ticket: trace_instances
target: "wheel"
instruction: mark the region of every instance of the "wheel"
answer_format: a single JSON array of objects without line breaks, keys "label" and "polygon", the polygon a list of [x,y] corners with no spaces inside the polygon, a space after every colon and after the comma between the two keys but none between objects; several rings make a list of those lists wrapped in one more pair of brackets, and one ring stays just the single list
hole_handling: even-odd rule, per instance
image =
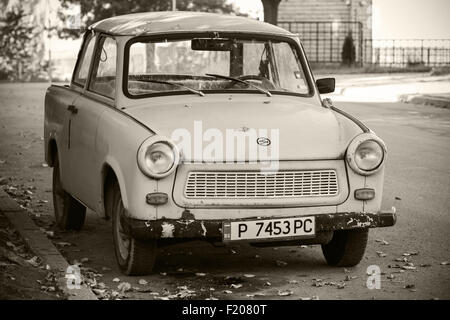
[{"label": "wheel", "polygon": [[364,255],[367,243],[369,230],[367,229],[355,229],[351,230],[342,230],[334,231],[333,238],[328,244],[322,245],[322,251],[328,264],[332,266],[349,267],[357,265],[361,260]]},{"label": "wheel", "polygon": [[120,269],[126,275],[145,275],[151,272],[155,262],[157,251],[156,244],[156,240],[142,241],[132,238],[126,231],[124,224],[125,208],[124,210],[120,189],[116,181],[107,189],[106,200],[106,207],[107,213],[112,217],[113,231],[113,237],[116,259]]},{"label": "wheel", "polygon": [[58,227],[64,230],[80,230],[84,224],[86,213],[86,207],[74,198],[64,190],[61,183],[59,159],[56,155],[54,163],[52,185],[53,200],[54,208],[55,220]]}]

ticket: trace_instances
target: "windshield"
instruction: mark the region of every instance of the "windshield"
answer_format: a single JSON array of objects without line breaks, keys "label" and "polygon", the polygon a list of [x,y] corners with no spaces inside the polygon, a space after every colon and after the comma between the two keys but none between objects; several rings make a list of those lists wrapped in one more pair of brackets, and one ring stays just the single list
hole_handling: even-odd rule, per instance
[{"label": "windshield", "polygon": [[306,94],[310,91],[304,74],[297,49],[287,41],[258,40],[235,38],[190,38],[178,40],[143,41],[133,42],[129,47],[127,81],[126,89],[129,95],[137,97],[180,91],[190,91],[194,93],[223,92],[241,90],[265,93],[280,92]]}]

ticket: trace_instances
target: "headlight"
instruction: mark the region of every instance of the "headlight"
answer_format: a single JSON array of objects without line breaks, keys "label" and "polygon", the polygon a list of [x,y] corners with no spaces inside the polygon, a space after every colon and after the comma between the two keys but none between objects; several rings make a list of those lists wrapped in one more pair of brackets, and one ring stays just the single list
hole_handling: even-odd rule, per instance
[{"label": "headlight", "polygon": [[178,150],[174,144],[170,141],[161,137],[156,136],[152,136],[141,145],[138,152],[138,165],[141,171],[146,175],[153,178],[161,178],[167,176],[175,170],[177,163],[178,165],[179,157]]},{"label": "headlight", "polygon": [[365,133],[356,137],[350,144],[347,150],[347,160],[351,168],[356,172],[363,175],[369,175],[375,173],[380,168],[381,168],[386,155],[386,149],[383,141],[372,133]]}]

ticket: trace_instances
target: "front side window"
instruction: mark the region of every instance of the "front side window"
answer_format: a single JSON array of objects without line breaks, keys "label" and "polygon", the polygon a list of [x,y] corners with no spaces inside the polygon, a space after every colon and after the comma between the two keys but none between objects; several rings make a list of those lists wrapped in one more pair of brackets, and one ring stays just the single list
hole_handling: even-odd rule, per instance
[{"label": "front side window", "polygon": [[102,37],[99,41],[99,45],[97,50],[92,73],[92,77],[89,86],[89,90],[110,98],[114,98],[115,94],[116,67],[117,47],[115,40],[109,37]]},{"label": "front side window", "polygon": [[209,89],[217,92],[239,90],[255,91],[255,86],[270,92],[281,92],[307,95],[310,92],[296,47],[287,41],[262,40],[235,38],[197,38],[193,37],[188,39],[151,41],[133,41],[128,49],[128,59],[125,63],[127,67],[126,90],[129,95],[136,97],[179,91],[183,91],[187,88],[201,91],[207,93]]},{"label": "front side window", "polygon": [[83,51],[77,66],[77,70],[75,72],[74,82],[80,86],[84,86],[87,80],[90,65],[92,58],[96,40],[96,36],[92,36],[91,34],[86,37]]}]

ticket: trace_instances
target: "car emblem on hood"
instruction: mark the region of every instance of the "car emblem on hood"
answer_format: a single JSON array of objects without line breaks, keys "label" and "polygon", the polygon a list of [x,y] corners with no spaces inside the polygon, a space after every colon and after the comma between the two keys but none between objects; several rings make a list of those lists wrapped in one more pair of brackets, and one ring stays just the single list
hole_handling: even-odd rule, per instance
[{"label": "car emblem on hood", "polygon": [[271,143],[270,139],[269,139],[265,137],[259,137],[257,140],[257,144],[263,146],[269,146]]}]

